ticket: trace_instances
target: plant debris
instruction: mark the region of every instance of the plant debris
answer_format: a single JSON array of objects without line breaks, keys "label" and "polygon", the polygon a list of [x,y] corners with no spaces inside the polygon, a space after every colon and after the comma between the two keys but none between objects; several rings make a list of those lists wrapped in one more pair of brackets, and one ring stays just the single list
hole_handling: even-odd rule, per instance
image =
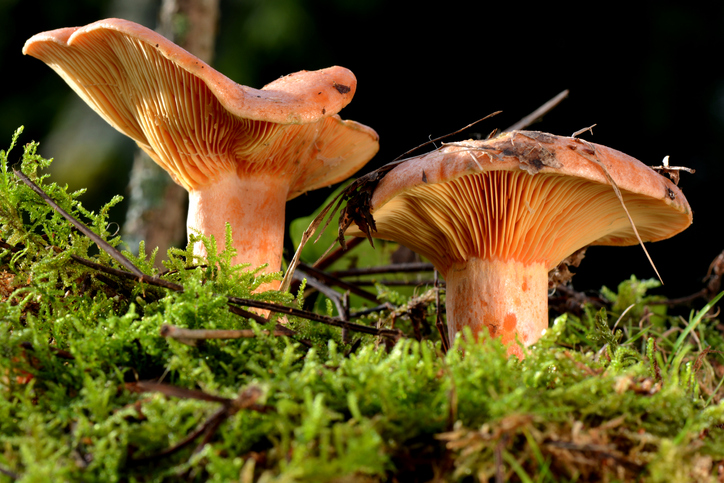
[{"label": "plant debris", "polygon": [[662,173],[667,174],[675,185],[678,185],[680,178],[680,172],[685,171],[692,174],[696,172],[694,169],[686,167],[674,166],[669,166],[669,156],[665,156],[662,161],[662,166],[651,166],[652,169],[658,172]]}]

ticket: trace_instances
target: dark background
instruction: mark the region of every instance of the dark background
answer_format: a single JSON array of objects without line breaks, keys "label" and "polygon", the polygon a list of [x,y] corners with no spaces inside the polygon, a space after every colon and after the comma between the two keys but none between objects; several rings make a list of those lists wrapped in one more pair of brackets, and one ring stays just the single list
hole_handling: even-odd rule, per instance
[{"label": "dark background", "polygon": [[[647,245],[666,285],[657,291],[676,298],[697,291],[711,261],[724,249],[720,202],[723,158],[719,144],[724,137],[724,2],[630,2],[624,6],[602,2],[598,8],[582,3],[559,6],[507,2],[464,4],[443,1],[426,8],[419,2],[320,0],[222,1],[215,67],[237,82],[258,88],[282,75],[301,70],[313,70],[336,64],[350,68],[358,78],[357,96],[340,115],[368,125],[380,134],[381,150],[364,171],[374,169],[432,137],[443,135],[499,109],[504,113],[457,138],[488,134],[495,126],[504,129],[565,88],[571,96],[533,128],[565,136],[595,123],[594,134],[583,138],[626,152],[649,165],[659,165],[666,154],[673,164],[696,168],[696,175],[683,174],[680,184],[694,211],[694,225],[674,239]],[[104,123],[42,62],[20,54],[24,41],[35,33],[60,27],[80,26],[105,17],[121,16],[155,29],[158,1],[38,1],[0,0],[0,55],[4,88],[0,101],[0,147],[6,148],[16,127],[26,126],[20,142],[41,141],[40,154],[56,157],[53,177],[75,188],[90,187],[82,199],[87,208],[98,207],[115,193],[124,194],[135,146]],[[598,289],[602,285],[614,286],[634,273],[640,278],[656,277],[640,247],[615,248],[592,247],[573,281],[577,289]],[[288,206],[287,220],[311,213],[331,191],[326,189],[301,197]],[[123,223],[125,204],[112,213],[117,222]]]}]

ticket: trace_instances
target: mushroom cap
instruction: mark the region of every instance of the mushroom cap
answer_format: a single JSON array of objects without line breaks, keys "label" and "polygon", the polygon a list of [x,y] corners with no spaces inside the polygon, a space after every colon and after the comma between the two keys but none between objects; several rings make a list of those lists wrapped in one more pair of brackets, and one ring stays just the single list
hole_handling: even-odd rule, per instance
[{"label": "mushroom cap", "polygon": [[[444,275],[452,263],[463,262],[473,257],[545,264],[550,270],[577,249],[590,245],[634,245],[638,241],[619,199],[609,181],[608,175],[618,188],[642,241],[656,241],[668,238],[684,230],[692,221],[691,209],[680,189],[669,180],[630,156],[615,150],[579,139],[529,131],[513,131],[489,140],[452,143],[438,150],[402,163],[389,172],[380,182],[372,195],[371,206],[377,229],[371,236],[397,241],[428,257]],[[346,231],[348,235],[365,236],[355,224]]]},{"label": "mushroom cap", "polygon": [[345,179],[366,163],[378,151],[378,136],[372,129],[352,121],[343,121],[336,114],[351,101],[356,89],[356,79],[350,70],[337,66],[315,71],[302,71],[277,79],[259,90],[237,84],[182,48],[150,29],[126,20],[106,19],[78,28],[65,28],[36,34],[26,42],[22,52],[46,62],[97,112],[116,129],[130,137],[180,184],[189,190],[209,184],[223,172],[272,174],[289,181],[289,197]]}]

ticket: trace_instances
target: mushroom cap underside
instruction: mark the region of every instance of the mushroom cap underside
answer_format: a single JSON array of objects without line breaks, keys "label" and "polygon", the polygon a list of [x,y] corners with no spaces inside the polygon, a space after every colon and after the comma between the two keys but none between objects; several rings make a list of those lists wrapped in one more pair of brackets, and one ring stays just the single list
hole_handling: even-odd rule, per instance
[{"label": "mushroom cap underside", "polygon": [[[351,121],[343,121],[335,114],[351,100],[356,88],[356,79],[349,70],[338,66],[311,72],[303,71],[280,78],[259,90],[237,84],[178,46],[151,30],[132,22],[118,19],[106,19],[81,28],[66,28],[37,34],[26,42],[23,52],[47,63],[97,112],[115,128],[133,139],[187,190],[206,185],[225,172],[259,172],[277,174],[290,185],[290,197],[344,179],[366,163],[378,150],[378,136],[372,129]],[[311,180],[311,185],[303,184],[304,179]]]},{"label": "mushroom cap underside", "polygon": [[[336,66],[315,71],[302,71],[282,77],[266,85],[260,90],[237,84],[195,56],[151,29],[127,20],[112,18],[98,21],[82,27],[63,28],[36,34],[25,43],[23,53],[47,62],[77,62],[81,68],[92,70],[91,62],[104,64],[106,69],[114,69],[118,72],[104,72],[114,77],[120,75],[134,75],[134,70],[142,67],[142,63],[156,64],[155,70],[150,71],[163,76],[177,70],[182,70],[201,80],[228,111],[241,118],[279,123],[304,123],[315,122],[328,115],[337,113],[351,101],[356,91],[356,79],[352,72],[345,68]],[[174,67],[169,69],[162,59],[168,60]],[[103,75],[102,67],[94,75]],[[95,73],[88,72],[89,77]]]},{"label": "mushroom cap underside", "polygon": [[[671,237],[688,227],[692,220],[691,210],[682,192],[670,181],[631,157],[609,148],[580,140],[533,132],[512,132],[488,141],[470,141],[450,144],[440,150],[406,161],[392,170],[382,179],[372,195],[371,206],[377,229],[371,236],[397,241],[427,257],[444,273],[450,265],[474,257],[544,263],[550,270],[575,250],[588,245],[631,245],[639,243],[620,200],[608,179],[612,178],[642,240],[655,241]],[[348,235],[365,236],[354,224],[347,230]]]}]

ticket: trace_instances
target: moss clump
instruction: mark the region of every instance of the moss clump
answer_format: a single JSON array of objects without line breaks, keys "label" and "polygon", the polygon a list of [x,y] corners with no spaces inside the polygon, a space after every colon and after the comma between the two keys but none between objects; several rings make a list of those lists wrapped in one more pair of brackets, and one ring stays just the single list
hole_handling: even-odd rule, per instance
[{"label": "moss clump", "polygon": [[[274,322],[260,323],[229,310],[228,296],[262,300],[299,307],[302,299],[275,292],[251,293],[266,278],[229,266],[230,250],[207,262],[194,260],[191,250],[173,250],[165,274],[153,271],[153,254],[124,255],[144,273],[183,286],[183,291],[166,289],[89,266],[80,259],[124,271],[124,267],[77,230],[13,175],[3,150],[0,165],[0,481],[427,481],[435,478],[460,481],[717,481],[724,463],[723,338],[707,314],[715,300],[684,320],[670,316],[649,294],[650,282],[631,279],[604,295],[612,302],[607,311],[586,307],[581,316],[561,315],[524,361],[508,358],[498,341],[472,345],[460,337],[445,355],[438,340],[403,338],[393,345],[364,334],[356,346],[344,344],[338,329],[290,316],[288,324],[298,335],[274,337]],[[97,213],[87,212],[78,201],[79,195],[49,182],[39,171],[48,164],[27,144],[20,168],[72,216],[84,222],[111,247],[122,243],[107,231],[109,212],[117,197]],[[162,324],[191,329],[250,329],[256,337],[208,340],[194,346],[160,336]]]}]

